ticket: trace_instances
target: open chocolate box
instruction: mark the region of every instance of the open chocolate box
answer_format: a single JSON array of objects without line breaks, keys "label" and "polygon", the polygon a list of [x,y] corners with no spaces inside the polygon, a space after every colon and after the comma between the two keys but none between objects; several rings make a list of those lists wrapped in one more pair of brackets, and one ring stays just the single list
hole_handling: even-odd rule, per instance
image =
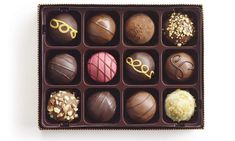
[{"label": "open chocolate box", "polygon": [[201,129],[204,125],[203,56],[203,17],[201,5],[39,5],[39,95],[39,125],[40,129]]}]

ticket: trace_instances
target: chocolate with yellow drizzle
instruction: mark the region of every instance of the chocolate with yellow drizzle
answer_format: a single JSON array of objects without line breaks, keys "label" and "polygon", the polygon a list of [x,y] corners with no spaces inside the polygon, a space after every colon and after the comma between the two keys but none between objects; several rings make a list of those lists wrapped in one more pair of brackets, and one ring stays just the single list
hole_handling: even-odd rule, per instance
[{"label": "chocolate with yellow drizzle", "polygon": [[57,29],[62,33],[66,33],[70,31],[71,38],[73,39],[75,38],[78,31],[76,30],[65,22],[61,20],[58,20],[54,18],[50,21],[50,27],[56,29]]},{"label": "chocolate with yellow drizzle", "polygon": [[59,43],[69,43],[77,37],[78,33],[78,27],[77,22],[73,16],[69,14],[65,13],[64,14],[60,14],[52,18],[48,24],[49,31],[49,35],[53,40],[54,42]]},{"label": "chocolate with yellow drizzle", "polygon": [[133,80],[145,81],[150,80],[154,77],[155,63],[152,57],[152,56],[147,53],[143,52],[137,52],[127,57],[126,58],[125,62],[126,66],[126,71],[128,75],[129,78]]}]

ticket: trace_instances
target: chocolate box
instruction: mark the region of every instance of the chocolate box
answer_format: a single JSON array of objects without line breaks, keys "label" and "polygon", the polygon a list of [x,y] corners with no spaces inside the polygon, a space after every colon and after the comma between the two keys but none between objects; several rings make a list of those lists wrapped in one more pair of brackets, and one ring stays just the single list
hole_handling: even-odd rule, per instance
[{"label": "chocolate box", "polygon": [[[38,12],[38,40],[39,82],[38,80],[39,90],[38,97],[39,103],[38,112],[40,129],[202,129],[204,126],[204,95],[203,64],[203,14],[201,5],[75,5],[56,5],[39,5]],[[78,112],[78,117],[71,121],[59,121],[51,118],[48,112],[47,105],[50,98],[50,93],[61,90],[69,91],[74,93],[75,97],[79,97]],[[164,106],[167,95],[177,89],[182,89],[187,91],[194,97],[196,104],[195,110],[193,115],[189,120],[177,122],[172,120],[167,116]],[[180,47],[168,40],[164,34],[165,30],[164,27],[166,21],[172,12],[179,12],[187,14],[194,23],[195,32],[193,37],[185,44]],[[139,51],[148,53],[154,59],[155,65],[154,77],[149,81],[144,82],[132,80],[128,78],[128,74],[125,67],[125,59],[132,54]],[[155,113],[151,115],[151,119],[143,123],[135,122],[128,114],[126,107],[128,98],[138,91],[146,91],[152,95],[156,102],[156,108]],[[90,57],[97,52],[106,52],[112,55],[116,61],[116,74],[108,83],[100,83],[92,79],[89,75],[87,64]],[[111,119],[105,122],[95,122],[88,112],[87,104],[89,96],[98,91],[109,91],[116,101],[116,108]],[[186,81],[179,82],[172,80],[168,77],[164,68],[167,57],[176,52],[184,52],[190,55],[194,60],[195,66],[193,75]],[[137,13],[143,13],[151,18],[155,27],[154,32],[150,40],[142,44],[135,44],[129,39],[125,33],[125,24],[129,17]],[[68,13],[72,15],[77,23],[77,34],[76,39],[66,44],[53,41],[49,35],[49,26],[51,18],[61,13]],[[75,77],[70,83],[57,83],[51,80],[51,75],[48,71],[48,67],[49,61],[58,54],[66,53],[74,57],[77,63],[77,68]],[[114,21],[116,25],[116,30],[112,38],[109,42],[102,44],[97,44],[89,38],[87,26],[90,18],[100,13],[104,13],[110,16]]]}]

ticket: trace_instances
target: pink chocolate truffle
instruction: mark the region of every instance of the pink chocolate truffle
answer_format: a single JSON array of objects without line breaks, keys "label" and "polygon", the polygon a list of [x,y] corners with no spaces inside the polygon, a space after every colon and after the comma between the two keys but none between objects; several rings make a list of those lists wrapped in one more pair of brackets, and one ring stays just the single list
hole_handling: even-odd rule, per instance
[{"label": "pink chocolate truffle", "polygon": [[117,69],[117,63],[114,57],[110,54],[106,52],[99,52],[94,54],[93,54],[88,61],[87,69],[90,76],[94,81],[105,83],[111,81],[114,77],[116,73]]}]

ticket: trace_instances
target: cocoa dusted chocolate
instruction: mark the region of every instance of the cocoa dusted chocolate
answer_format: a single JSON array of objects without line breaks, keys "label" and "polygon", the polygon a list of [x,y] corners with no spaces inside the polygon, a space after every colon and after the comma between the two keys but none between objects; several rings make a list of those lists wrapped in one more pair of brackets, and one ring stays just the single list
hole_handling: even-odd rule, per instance
[{"label": "cocoa dusted chocolate", "polygon": [[137,13],[128,18],[126,22],[125,23],[125,34],[126,36],[132,43],[137,44],[144,44],[150,41],[153,36],[155,31],[155,27],[154,23],[151,18],[147,15],[143,13]]}]

